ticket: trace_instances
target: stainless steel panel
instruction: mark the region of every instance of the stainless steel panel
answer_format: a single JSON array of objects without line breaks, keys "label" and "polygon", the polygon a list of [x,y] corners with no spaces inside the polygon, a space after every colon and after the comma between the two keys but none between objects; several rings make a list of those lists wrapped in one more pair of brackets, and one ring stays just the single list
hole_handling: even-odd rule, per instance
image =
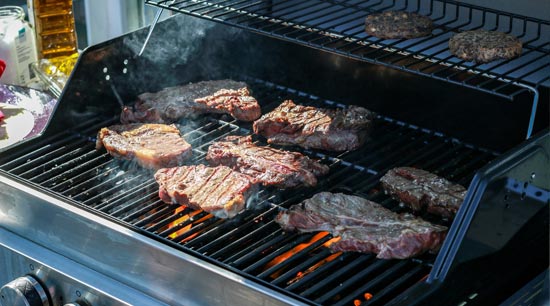
[{"label": "stainless steel panel", "polygon": [[285,297],[272,290],[233,273],[174,249],[141,235],[122,226],[69,204],[56,197],[40,193],[26,184],[0,175],[0,226],[37,244],[91,269],[100,274],[129,286],[138,291],[171,305],[302,305],[299,301]]},{"label": "stainless steel panel", "polygon": [[85,301],[91,305],[113,306],[118,305],[144,305],[159,306],[167,304],[155,300],[131,288],[98,273],[64,257],[27,240],[4,229],[0,229],[0,262],[3,271],[0,275],[0,283],[4,284],[18,277],[25,275],[31,275],[38,280],[48,293],[53,306],[61,306],[68,302]]}]

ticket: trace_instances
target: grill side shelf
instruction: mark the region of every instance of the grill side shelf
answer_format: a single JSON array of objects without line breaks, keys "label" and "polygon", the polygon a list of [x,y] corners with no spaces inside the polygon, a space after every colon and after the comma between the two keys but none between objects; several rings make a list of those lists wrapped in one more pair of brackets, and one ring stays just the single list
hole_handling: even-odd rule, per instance
[{"label": "grill side shelf", "polygon": [[[544,269],[548,261],[548,220],[550,197],[550,175],[547,170],[550,166],[550,133],[547,129],[531,141],[510,153],[491,162],[476,174],[470,186],[468,194],[450,230],[447,238],[436,260],[427,282],[435,285],[443,282],[449,278],[461,277],[461,271],[466,267],[475,267],[481,278],[492,279],[493,288],[501,288],[506,284],[496,285],[504,279],[513,279],[520,280],[530,273],[534,273],[531,278]],[[485,295],[491,295],[491,291],[485,287],[481,292]],[[477,300],[484,299],[480,295]]]}]

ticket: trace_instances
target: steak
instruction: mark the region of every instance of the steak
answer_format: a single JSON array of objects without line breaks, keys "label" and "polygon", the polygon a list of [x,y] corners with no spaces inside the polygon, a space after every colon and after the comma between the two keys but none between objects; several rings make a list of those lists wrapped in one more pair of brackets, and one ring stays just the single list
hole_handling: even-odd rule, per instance
[{"label": "steak", "polygon": [[430,172],[424,170],[408,167],[400,167],[389,170],[380,180],[384,189],[386,194],[397,200],[402,202],[415,211],[425,211],[445,217],[453,217],[464,200],[467,190],[462,186],[451,182]]},{"label": "steak", "polygon": [[194,209],[201,209],[214,215],[221,218],[231,218],[245,209],[249,200],[251,200],[251,196],[257,192],[257,185],[255,179],[224,166],[210,167],[203,165],[195,165],[191,166],[185,166],[159,169],[154,176],[159,186],[159,196],[161,200],[167,203],[185,205]]},{"label": "steak", "polygon": [[210,165],[224,165],[255,178],[265,186],[274,186],[282,188],[296,187],[302,185],[310,187],[316,186],[317,182],[317,177],[328,173],[329,167],[309,158],[300,153],[287,151],[264,146],[257,146],[253,144],[251,136],[242,137],[238,136],[228,136],[223,140],[210,145],[206,158]]},{"label": "steak", "polygon": [[155,124],[139,124],[115,125],[101,129],[98,134],[96,144],[97,149],[105,148],[114,157],[130,160],[134,160],[143,167],[156,169],[164,167],[173,167],[181,164],[192,155],[192,147],[182,137],[179,130],[175,125]]},{"label": "steak", "polygon": [[225,113],[230,115],[236,119],[243,121],[253,121],[261,116],[261,110],[259,105],[255,98],[250,95],[250,92],[246,83],[229,80],[217,80],[215,81],[205,81],[179,86],[165,88],[158,92],[154,93],[144,93],[139,95],[138,99],[133,108],[129,107],[124,107],[122,111],[121,118],[121,123],[140,122],[173,123],[183,118],[187,118],[207,113]]},{"label": "steak", "polygon": [[359,106],[351,106],[346,109],[327,109],[298,105],[288,99],[271,112],[264,115],[253,123],[254,133],[259,134],[267,138],[269,143],[283,145],[298,145],[305,148],[321,149],[331,151],[342,151],[358,149],[364,142],[368,131],[376,114]]},{"label": "steak", "polygon": [[288,211],[279,213],[275,219],[285,231],[298,230],[299,232],[328,231],[334,236],[342,238],[329,246],[332,251],[353,251],[367,253],[376,253],[378,258],[385,259],[397,258],[402,259],[419,255],[427,251],[435,252],[439,249],[446,235],[447,227],[433,224],[409,214],[398,214],[391,211],[374,202],[355,196],[338,193],[321,192],[297,205],[292,206]]}]

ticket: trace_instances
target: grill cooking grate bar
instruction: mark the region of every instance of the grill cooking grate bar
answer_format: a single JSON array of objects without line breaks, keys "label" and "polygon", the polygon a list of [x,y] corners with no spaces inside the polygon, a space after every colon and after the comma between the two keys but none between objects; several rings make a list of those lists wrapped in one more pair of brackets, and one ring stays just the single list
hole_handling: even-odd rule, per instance
[{"label": "grill cooking grate bar", "polygon": [[[369,255],[359,257],[354,259],[347,265],[343,267],[339,267],[336,271],[327,270],[323,271],[324,275],[328,274],[330,276],[325,278],[318,274],[318,278],[321,281],[318,281],[312,286],[303,291],[300,292],[301,295],[308,297],[313,297],[317,295],[317,293],[321,292],[324,287],[330,288],[333,284],[335,279],[344,279],[348,278],[347,275],[353,275],[355,271],[367,269],[372,270],[374,264],[378,267],[385,262],[374,260],[375,255],[367,254]],[[337,287],[339,287],[339,282]]]},{"label": "grill cooking grate bar", "polygon": [[[426,275],[427,267],[418,265],[405,273],[400,272],[394,281],[389,284],[381,284],[385,278],[389,278],[393,271],[389,270],[375,279],[367,283],[350,294],[348,294],[346,299],[339,300],[335,305],[352,305],[354,296],[363,296],[366,300],[364,305],[382,304],[388,296],[392,296],[391,292],[400,288],[407,287],[411,281],[416,282],[419,275]],[[383,288],[378,290],[376,296],[371,297],[365,296],[376,288]],[[361,305],[363,305],[362,301]]]},{"label": "grill cooking grate bar", "polygon": [[322,248],[319,253],[318,253],[306,260],[301,262],[294,268],[286,272],[271,282],[272,284],[279,285],[283,285],[290,282],[291,280],[304,275],[302,271],[306,271],[317,264],[324,261],[329,262],[325,258],[334,257],[342,256],[342,253],[338,253],[333,255],[327,248]]},{"label": "grill cooking grate bar", "polygon": [[389,262],[383,260],[379,260],[372,264],[367,268],[347,279],[337,288],[330,290],[315,301],[321,304],[325,304],[331,301],[336,294],[358,283],[364,283],[364,279],[368,279],[369,277],[381,273],[375,277],[370,283],[374,285],[379,282],[388,281],[388,279],[392,279],[402,275],[401,271],[407,267],[410,263],[406,261],[399,261],[391,266]]},{"label": "grill cooking grate bar", "polygon": [[[511,99],[526,89],[516,83],[529,84],[535,87],[542,85],[549,86],[547,76],[550,72],[550,47],[550,22],[450,0],[384,1],[369,1],[349,0],[345,1],[325,0],[298,1],[294,0],[269,1],[245,0],[235,1],[219,0],[201,1],[191,0],[172,3],[168,1],[146,0],[147,4],[226,24],[266,35],[362,60],[426,76]],[[451,55],[447,43],[448,39],[455,33],[474,29],[495,30],[515,35],[524,42],[524,52],[520,58],[498,61],[486,64],[478,64],[462,60]],[[431,36],[414,39],[386,40],[367,35],[364,29],[364,21],[367,15],[387,10],[400,10],[413,11],[430,17],[436,26]]]},{"label": "grill cooking grate bar", "polygon": [[[366,301],[363,295],[367,289],[373,295],[372,302],[391,300],[425,277],[429,272],[435,256],[427,254],[411,260],[378,260],[372,254],[340,253],[332,254],[325,245],[333,237],[326,233],[297,234],[284,232],[273,220],[277,213],[321,191],[341,192],[362,195],[400,213],[408,210],[385,195],[378,187],[379,178],[393,166],[412,165],[436,172],[453,180],[468,183],[476,169],[491,160],[496,154],[472,147],[433,132],[380,116],[366,144],[357,151],[340,153],[296,149],[330,166],[330,173],[321,179],[317,188],[301,188],[285,191],[262,187],[255,206],[231,220],[221,220],[207,213],[164,203],[158,197],[158,188],[151,171],[142,169],[131,162],[116,160],[103,151],[94,150],[95,136],[99,128],[116,123],[115,119],[97,119],[84,123],[76,129],[38,142],[21,152],[20,157],[12,160],[1,159],[0,168],[80,203],[96,211],[118,219],[131,227],[145,231],[209,257],[219,263],[268,286],[275,286],[291,295],[300,295],[314,303],[347,303],[356,299]],[[230,134],[245,135],[250,133],[250,125],[226,120],[223,115],[221,119],[204,118],[190,126],[180,126],[184,136],[193,146],[193,159],[189,163],[205,163],[204,157],[210,143]],[[324,107],[339,104],[258,80],[251,80],[250,84],[259,101],[275,101],[262,107],[264,113],[272,110],[283,100],[292,98],[298,103]],[[433,216],[423,216],[428,220],[448,225],[450,220],[441,220]],[[257,136],[256,142],[264,146],[264,140]]]}]

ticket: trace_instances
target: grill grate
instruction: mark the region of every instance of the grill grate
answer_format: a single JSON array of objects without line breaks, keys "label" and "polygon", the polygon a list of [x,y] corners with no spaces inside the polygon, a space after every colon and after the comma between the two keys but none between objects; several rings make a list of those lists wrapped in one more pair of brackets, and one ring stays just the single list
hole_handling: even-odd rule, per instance
[{"label": "grill grate", "polygon": [[[510,99],[527,90],[522,84],[537,86],[550,86],[550,22],[448,0],[387,1],[381,0],[360,1],[356,0],[275,0],[267,1],[245,0],[213,0],[209,1],[187,0],[172,1],[168,0],[145,0],[147,4],[249,30],[266,35],[362,60],[387,66],[464,86]],[[477,64],[459,59],[450,54],[447,41],[454,33],[473,29],[496,30],[512,34],[521,39],[524,45],[523,55],[517,59],[495,61],[487,64]],[[431,36],[417,39],[384,40],[365,34],[364,21],[367,15],[385,10],[401,10],[414,11],[430,17],[436,26]]]},{"label": "grill grate", "polygon": [[[411,260],[380,260],[369,254],[347,253],[331,253],[325,245],[334,238],[325,232],[302,234],[284,232],[273,220],[277,212],[324,190],[358,194],[375,201],[399,213],[407,209],[386,196],[379,190],[378,180],[390,167],[407,165],[420,167],[437,173],[454,181],[467,185],[477,169],[492,159],[495,153],[473,147],[430,131],[380,116],[369,140],[359,151],[339,153],[318,152],[302,150],[306,154],[319,159],[331,168],[330,174],[320,180],[317,188],[282,191],[271,188],[262,188],[258,195],[258,206],[241,214],[232,220],[220,220],[204,212],[168,205],[161,202],[157,194],[158,190],[151,171],[144,170],[132,163],[113,159],[104,150],[96,151],[94,135],[102,127],[116,123],[117,118],[96,118],[73,129],[46,139],[39,139],[36,143],[22,148],[17,159],[1,158],[0,164],[1,169],[76,201],[96,211],[118,219],[132,228],[146,231],[159,237],[161,241],[170,241],[209,257],[220,265],[293,296],[297,295],[313,304],[348,305],[356,300],[366,304],[378,305],[388,302],[428,275],[435,257],[429,254]],[[181,126],[185,136],[193,146],[193,163],[203,163],[206,150],[211,142],[230,134],[250,134],[251,126],[221,117],[203,118],[193,126]],[[250,84],[259,101],[278,101],[261,108],[266,112],[274,108],[284,99],[292,98],[299,103],[319,106],[340,105],[259,80],[249,80]],[[449,225],[450,221],[430,216],[423,216],[430,221]]]}]

